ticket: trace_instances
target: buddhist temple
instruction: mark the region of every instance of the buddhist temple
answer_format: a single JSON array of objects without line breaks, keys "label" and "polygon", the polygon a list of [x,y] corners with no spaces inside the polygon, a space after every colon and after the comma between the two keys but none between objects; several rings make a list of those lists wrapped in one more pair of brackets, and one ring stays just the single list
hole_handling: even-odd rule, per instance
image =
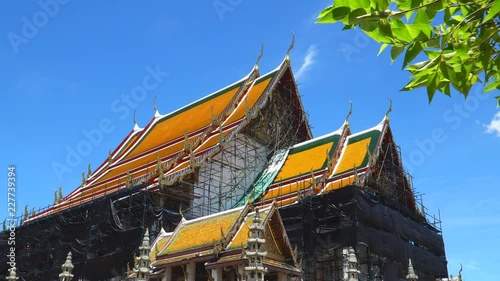
[{"label": "buddhist temple", "polygon": [[[411,178],[405,171],[390,126],[390,109],[373,118],[373,127],[357,132],[351,132],[349,119],[352,109],[344,120],[331,120],[332,132],[323,136],[313,136],[297,87],[288,52],[280,65],[261,75],[259,64],[262,53],[244,78],[168,114],[161,114],[161,105],[155,105],[151,120],[142,126],[136,123],[121,143],[103,158],[102,164],[82,177],[81,185],[49,207],[20,217],[17,228],[17,276],[22,280],[56,280],[68,253],[72,253],[72,274],[75,280],[285,280],[398,280],[406,278],[411,258],[411,271],[421,280],[433,280],[448,276],[444,244],[438,219],[428,215],[423,204],[416,199]],[[3,256],[0,260],[0,276],[8,275],[8,261]]]}]

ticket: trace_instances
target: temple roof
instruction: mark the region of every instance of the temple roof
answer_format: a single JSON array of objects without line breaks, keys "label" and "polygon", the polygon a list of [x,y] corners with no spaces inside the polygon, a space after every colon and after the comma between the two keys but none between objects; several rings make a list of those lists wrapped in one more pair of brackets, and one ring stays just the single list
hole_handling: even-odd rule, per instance
[{"label": "temple roof", "polygon": [[338,151],[341,141],[349,131],[347,126],[343,125],[341,128],[329,134],[301,143],[295,145],[288,150],[286,159],[277,173],[262,199],[264,203],[268,204],[276,200],[278,206],[289,204],[298,200],[298,193],[302,192],[307,189],[314,187],[316,180],[328,171],[332,164],[331,160]]},{"label": "temple roof", "polygon": [[[373,127],[363,131],[351,134],[347,120],[341,128],[327,135],[309,140],[295,145],[289,149],[278,151],[274,156],[255,185],[254,189],[247,192],[254,199],[260,200],[264,206],[275,201],[277,206],[283,206],[295,203],[303,196],[316,195],[355,183],[360,184],[366,180],[375,167],[381,155],[382,146],[395,146],[390,128],[387,115],[381,122]],[[405,175],[399,158],[394,161],[399,164],[398,173]]]},{"label": "temple roof", "polygon": [[[253,222],[255,214],[250,211],[249,204],[245,206],[193,220],[183,220],[170,237],[165,236],[158,241],[168,240],[165,247],[155,256],[156,260],[153,265],[160,268],[164,265],[177,265],[187,263],[194,260],[199,261],[209,261],[206,268],[211,268],[244,261],[244,250],[247,245],[249,227]],[[266,242],[263,248],[268,254],[265,260],[269,263],[284,269],[292,269],[297,272],[295,265],[286,263],[295,258],[294,253],[288,239],[278,211],[273,204],[268,207],[260,210],[259,214],[265,227],[265,236]]]},{"label": "temple roof", "polygon": [[[148,124],[142,130],[137,125],[97,169],[87,178],[82,179],[82,185],[68,195],[60,202],[47,210],[30,217],[29,220],[87,202],[122,189],[142,183],[149,182],[148,188],[154,188],[158,186],[158,177],[164,178],[167,185],[171,185],[194,171],[194,167],[201,165],[208,159],[221,151],[220,146],[223,142],[227,142],[237,133],[243,130],[266,103],[282,77],[293,77],[289,63],[285,60],[281,65],[263,76],[259,75],[258,68],[254,68],[249,74],[238,81],[224,88],[202,98],[169,114],[162,115],[157,112]],[[306,121],[304,121],[303,134],[310,138],[311,132]],[[300,106],[300,98],[297,96]]]},{"label": "temple roof", "polygon": [[338,161],[329,177],[327,178],[326,183],[320,193],[326,192],[338,188],[349,185],[354,183],[356,179],[364,175],[370,171],[370,167],[379,155],[376,151],[380,149],[380,144],[389,126],[389,121],[385,118],[378,124],[371,128],[351,135],[347,137]]},{"label": "temple roof", "polygon": [[211,247],[218,241],[226,239],[228,234],[234,229],[244,213],[246,213],[247,206],[237,208],[192,220],[184,220],[178,225],[171,238],[163,250],[159,255],[160,256],[179,253],[194,249],[198,249],[207,247]]},{"label": "temple roof", "polygon": [[167,232],[162,228],[160,232],[153,243],[151,244],[151,248],[150,257],[152,261],[156,260],[156,256],[161,252],[163,251],[167,243],[170,239],[170,238],[173,234],[173,232]]}]

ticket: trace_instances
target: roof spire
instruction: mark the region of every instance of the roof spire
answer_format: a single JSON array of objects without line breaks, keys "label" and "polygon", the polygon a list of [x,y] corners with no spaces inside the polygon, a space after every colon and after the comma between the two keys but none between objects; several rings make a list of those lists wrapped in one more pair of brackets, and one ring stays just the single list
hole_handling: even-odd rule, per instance
[{"label": "roof spire", "polygon": [[138,126],[137,122],[136,117],[136,109],[134,109],[133,121],[134,123],[134,132],[140,131],[142,129]]},{"label": "roof spire", "polygon": [[385,121],[389,121],[389,115],[392,111],[392,101],[390,97],[388,97],[388,98],[390,102],[390,106],[388,110],[385,115]]},{"label": "roof spire", "polygon": [[294,48],[295,34],[292,30],[292,40],[291,44],[288,49],[285,57],[285,61],[288,63],[290,63],[290,55],[289,57],[290,51]]},{"label": "roof spire", "polygon": [[71,250],[67,255],[65,263],[61,266],[62,273],[59,274],[59,280],[62,281],[71,281],[74,275],[71,273],[74,267],[74,266],[72,263],[72,255]]},{"label": "roof spire", "polygon": [[358,269],[358,262],[355,251],[352,247],[349,247],[348,252],[348,267],[347,271],[348,277],[347,281],[358,281],[359,274],[360,272]]},{"label": "roof spire", "polygon": [[263,55],[264,47],[264,45],[262,41],[261,44],[261,50],[259,55],[257,59],[254,67],[254,71],[258,71],[257,72],[259,71],[259,67],[258,64]]},{"label": "roof spire", "polygon": [[179,214],[180,214],[182,219],[184,219],[184,214],[183,214],[181,206],[179,206]]},{"label": "roof spire", "polygon": [[89,178],[90,177],[92,173],[91,168],[91,163],[88,164],[87,178]]},{"label": "roof spire", "polygon": [[345,119],[346,120],[345,122],[348,126],[349,124],[349,118],[352,114],[353,104],[351,100],[349,100],[350,106],[350,110],[347,115]]},{"label": "roof spire", "polygon": [[112,162],[112,152],[110,149],[108,152],[108,164],[109,166]]},{"label": "roof spire", "polygon": [[156,105],[156,96],[154,96],[153,103],[153,108],[155,112],[155,113],[154,117],[156,118],[160,118],[161,116],[161,114],[160,114],[158,109]]},{"label": "roof spire", "polygon": [[19,279],[20,278],[16,276],[16,269],[17,268],[13,267],[9,269],[9,273],[10,272],[8,276],[6,276],[6,280],[11,281],[15,281]]},{"label": "roof spire", "polygon": [[409,281],[414,281],[418,280],[418,277],[415,273],[412,263],[411,259],[409,259],[408,268],[408,275],[406,275],[406,279]]}]

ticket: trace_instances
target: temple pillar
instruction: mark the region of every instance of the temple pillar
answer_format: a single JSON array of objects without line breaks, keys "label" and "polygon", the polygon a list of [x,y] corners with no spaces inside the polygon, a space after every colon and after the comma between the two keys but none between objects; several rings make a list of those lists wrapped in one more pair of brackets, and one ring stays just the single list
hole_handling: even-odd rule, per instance
[{"label": "temple pillar", "polygon": [[245,274],[244,265],[239,265],[237,268],[237,280],[240,281],[244,280]]},{"label": "temple pillar", "polygon": [[223,279],[223,275],[222,277],[223,272],[222,267],[218,267],[220,268],[215,268],[211,270],[211,275],[214,281],[222,281]]},{"label": "temple pillar", "polygon": [[166,269],[165,267],[165,270],[163,274],[162,279],[161,281],[172,281],[172,269],[171,267],[167,267]]},{"label": "temple pillar", "polygon": [[187,276],[186,281],[195,281],[196,275],[196,263],[192,262],[186,265],[186,272]]}]

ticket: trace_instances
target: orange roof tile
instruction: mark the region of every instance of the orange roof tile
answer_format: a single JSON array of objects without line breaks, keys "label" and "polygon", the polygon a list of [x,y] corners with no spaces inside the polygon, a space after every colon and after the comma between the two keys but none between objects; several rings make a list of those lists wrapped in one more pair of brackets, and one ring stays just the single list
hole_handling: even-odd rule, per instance
[{"label": "orange roof tile", "polygon": [[214,242],[218,241],[222,238],[221,231],[225,234],[233,227],[240,216],[245,207],[234,209],[193,220],[181,222],[174,233],[172,238],[169,243],[165,248],[158,256],[168,255],[192,249],[213,245]]}]

